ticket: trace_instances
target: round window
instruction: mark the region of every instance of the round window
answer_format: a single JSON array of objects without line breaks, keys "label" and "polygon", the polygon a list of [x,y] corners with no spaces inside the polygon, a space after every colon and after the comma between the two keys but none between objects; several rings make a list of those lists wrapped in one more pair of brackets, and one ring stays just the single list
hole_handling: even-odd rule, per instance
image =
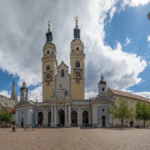
[{"label": "round window", "polygon": [[80,78],[81,76],[81,70],[80,72],[79,70],[75,72],[77,78]]},{"label": "round window", "polygon": [[47,74],[46,75],[46,80],[50,80],[51,78],[51,74],[49,73]]}]

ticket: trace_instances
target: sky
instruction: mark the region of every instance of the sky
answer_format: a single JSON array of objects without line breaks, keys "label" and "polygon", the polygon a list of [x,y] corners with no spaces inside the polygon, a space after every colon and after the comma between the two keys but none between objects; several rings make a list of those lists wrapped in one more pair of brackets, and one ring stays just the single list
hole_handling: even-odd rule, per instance
[{"label": "sky", "polygon": [[108,87],[138,94],[150,98],[150,76],[150,22],[147,17],[147,15],[150,10],[150,0],[70,0],[31,0],[1,0],[0,3],[0,93],[6,96],[10,96],[12,87],[13,80],[15,80],[18,97],[20,95],[19,91],[23,81],[25,81],[29,89],[29,99],[34,100],[42,101],[42,64],[41,59],[43,55],[43,47],[46,41],[45,33],[47,32],[49,19],[51,23],[51,28],[55,45],[57,50],[57,58],[59,65],[62,60],[70,67],[70,44],[73,39],[73,30],[75,26],[74,16],[79,16],[79,27],[81,31],[81,39],[84,44],[84,50],[86,55],[85,62],[85,97],[87,98],[95,96],[98,94],[98,83],[102,72],[107,82]]}]

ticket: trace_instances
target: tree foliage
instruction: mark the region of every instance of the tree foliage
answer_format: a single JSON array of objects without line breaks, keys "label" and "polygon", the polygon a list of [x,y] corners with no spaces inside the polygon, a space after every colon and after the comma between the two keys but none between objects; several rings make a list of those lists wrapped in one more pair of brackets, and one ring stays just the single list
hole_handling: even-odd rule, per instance
[{"label": "tree foliage", "polygon": [[149,120],[150,120],[150,105],[144,102],[138,102],[136,105],[136,119],[143,120],[143,125],[145,128],[145,122]]},{"label": "tree foliage", "polygon": [[109,111],[110,115],[111,113],[113,117],[116,118],[120,119],[121,121],[122,129],[124,126],[124,119],[133,118],[134,116],[134,114],[132,110],[130,109],[129,108],[128,104],[126,100],[122,100],[118,101],[117,105],[114,105]]},{"label": "tree foliage", "polygon": [[12,121],[12,115],[8,113],[9,112],[5,109],[3,109],[1,114],[0,117],[0,122],[7,122],[7,123]]}]

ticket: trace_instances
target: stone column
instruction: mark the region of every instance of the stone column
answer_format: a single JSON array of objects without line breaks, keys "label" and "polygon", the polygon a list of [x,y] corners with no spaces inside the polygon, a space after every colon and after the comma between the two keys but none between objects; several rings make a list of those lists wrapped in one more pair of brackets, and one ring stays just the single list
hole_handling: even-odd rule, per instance
[{"label": "stone column", "polygon": [[48,112],[46,107],[45,110],[45,114],[46,118],[45,119],[45,124],[47,128],[48,126]]},{"label": "stone column", "polygon": [[91,125],[91,110],[90,109],[88,114],[89,116],[89,125]]},{"label": "stone column", "polygon": [[54,112],[53,109],[54,111],[53,107],[55,106],[51,106],[51,127],[54,127]]},{"label": "stone column", "polygon": [[16,110],[15,118],[16,122],[16,125],[19,126],[19,118],[18,115],[19,117],[18,113],[19,115],[18,110]]},{"label": "stone column", "polygon": [[58,126],[57,125],[57,115],[56,106],[54,106],[54,127]]},{"label": "stone column", "polygon": [[38,124],[38,119],[37,110],[35,108],[35,126],[39,125]]},{"label": "stone column", "polygon": [[81,106],[79,104],[78,109],[78,125],[80,128],[81,124]]},{"label": "stone column", "polygon": [[95,127],[97,126],[97,111],[96,106],[93,106],[92,109],[92,117],[93,121],[92,122],[92,126]]},{"label": "stone column", "polygon": [[27,124],[30,125],[31,125],[31,109],[27,109]]},{"label": "stone column", "polygon": [[71,127],[71,106],[69,104],[68,109],[68,127]]},{"label": "stone column", "polygon": [[46,107],[44,107],[43,114],[43,126],[46,127]]},{"label": "stone column", "polygon": [[95,111],[95,106],[93,104],[92,109],[92,127],[96,127],[96,117],[95,114],[96,116]]},{"label": "stone column", "polygon": [[67,105],[65,105],[65,126],[66,128],[68,124],[67,120],[68,116],[67,111]]},{"label": "stone column", "polygon": [[80,126],[83,126],[83,109],[81,104],[80,111]]}]

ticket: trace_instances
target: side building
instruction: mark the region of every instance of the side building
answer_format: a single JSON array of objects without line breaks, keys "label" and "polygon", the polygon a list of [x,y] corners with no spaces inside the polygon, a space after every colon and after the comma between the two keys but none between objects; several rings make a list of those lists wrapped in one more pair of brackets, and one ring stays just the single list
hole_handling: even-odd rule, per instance
[{"label": "side building", "polygon": [[[113,89],[109,88],[108,87],[107,94],[113,101],[116,106],[120,100],[128,101],[127,102],[127,103],[129,107],[129,109],[133,110],[134,113],[136,110],[136,106],[137,102],[144,102],[149,104],[149,99],[142,96],[141,96],[127,92]],[[128,127],[138,126],[142,126],[143,125],[143,121],[141,121],[134,119],[127,119],[124,121],[124,125]],[[120,126],[121,122],[120,124],[120,120],[116,119],[112,119],[112,126]],[[146,124],[147,127],[149,125],[149,121],[147,121]]]},{"label": "side building", "polygon": [[18,99],[17,93],[16,90],[15,81],[13,81],[12,92],[11,93],[11,97],[10,98],[6,96],[2,95],[0,95],[0,114],[1,114],[3,109],[6,109],[8,112],[9,113],[12,115],[12,121],[15,121],[15,109],[14,108],[17,103]]}]

